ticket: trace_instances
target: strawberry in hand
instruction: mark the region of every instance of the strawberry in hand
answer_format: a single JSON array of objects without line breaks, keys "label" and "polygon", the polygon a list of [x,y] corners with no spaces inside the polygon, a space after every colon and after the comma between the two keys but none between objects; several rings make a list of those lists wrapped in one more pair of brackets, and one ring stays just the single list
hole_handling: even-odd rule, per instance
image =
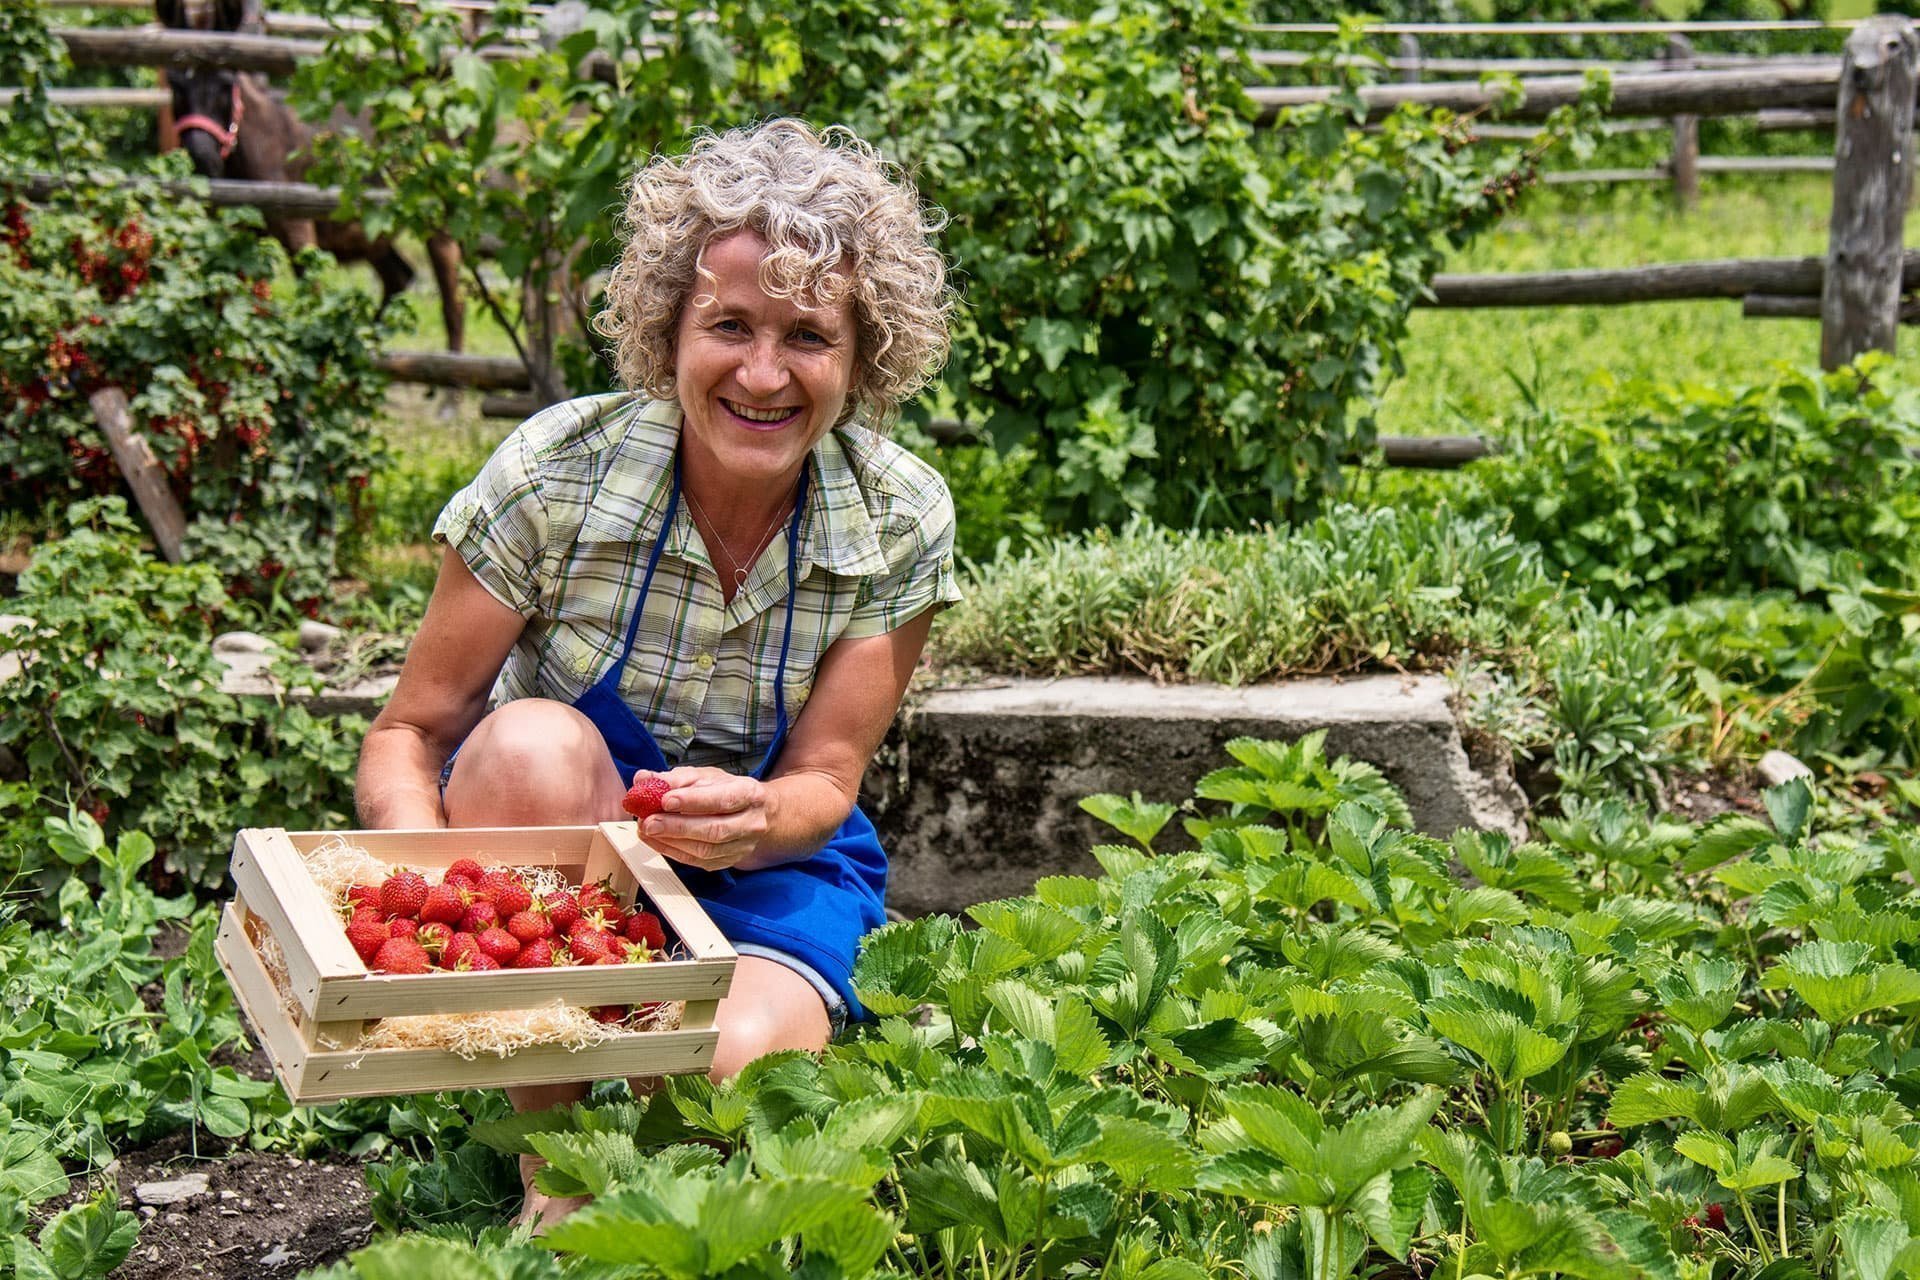
[{"label": "strawberry in hand", "polygon": [[659,775],[648,774],[637,778],[622,801],[622,806],[625,811],[640,820],[663,811],[662,800],[672,787]]}]

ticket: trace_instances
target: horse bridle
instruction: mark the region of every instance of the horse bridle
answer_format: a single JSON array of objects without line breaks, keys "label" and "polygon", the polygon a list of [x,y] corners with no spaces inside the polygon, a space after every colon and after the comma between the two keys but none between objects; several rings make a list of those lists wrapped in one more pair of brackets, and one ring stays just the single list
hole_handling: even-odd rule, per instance
[{"label": "horse bridle", "polygon": [[243,102],[239,83],[236,79],[232,87],[231,126],[224,126],[210,116],[196,113],[185,116],[175,121],[176,133],[182,135],[193,130],[205,131],[219,143],[220,156],[223,161],[230,155],[237,143],[244,112]]}]

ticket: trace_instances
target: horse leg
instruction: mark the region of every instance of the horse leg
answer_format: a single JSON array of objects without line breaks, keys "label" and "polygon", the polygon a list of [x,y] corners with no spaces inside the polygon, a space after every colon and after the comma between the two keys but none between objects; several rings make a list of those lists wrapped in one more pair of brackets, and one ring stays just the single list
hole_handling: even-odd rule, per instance
[{"label": "horse leg", "polygon": [[459,281],[462,253],[459,243],[442,232],[429,237],[427,247],[440,295],[447,346],[450,352],[459,353],[464,351],[464,310]]},{"label": "horse leg", "polygon": [[379,312],[383,313],[395,295],[405,291],[415,277],[414,269],[390,242],[384,239],[372,246],[368,254],[369,264],[373,267],[382,284],[382,296]]}]

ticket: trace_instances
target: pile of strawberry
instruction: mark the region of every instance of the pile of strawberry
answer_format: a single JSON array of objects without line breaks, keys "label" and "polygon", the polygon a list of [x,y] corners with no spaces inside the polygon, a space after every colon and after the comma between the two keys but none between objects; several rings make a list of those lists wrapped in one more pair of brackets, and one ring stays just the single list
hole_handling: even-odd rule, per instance
[{"label": "pile of strawberry", "polygon": [[432,885],[419,873],[403,869],[377,885],[354,885],[347,891],[347,938],[368,967],[376,972],[404,974],[647,962],[667,947],[660,918],[650,911],[626,912],[604,884],[538,895],[510,868],[485,869],[471,859],[458,859],[448,868],[441,883]]}]

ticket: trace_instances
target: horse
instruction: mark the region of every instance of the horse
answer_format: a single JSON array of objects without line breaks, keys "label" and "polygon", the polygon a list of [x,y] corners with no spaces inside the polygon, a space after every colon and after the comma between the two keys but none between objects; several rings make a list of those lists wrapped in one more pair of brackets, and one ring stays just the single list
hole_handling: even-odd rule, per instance
[{"label": "horse", "polygon": [[[269,182],[299,182],[310,166],[314,131],[272,93],[263,77],[213,67],[171,71],[167,76],[174,130],[201,176]],[[293,253],[316,245],[341,261],[364,261],[373,267],[382,284],[382,309],[411,283],[416,273],[387,235],[371,239],[359,223],[312,217],[267,214],[266,228]],[[164,26],[177,29],[264,31],[260,0],[157,0],[156,12]],[[428,237],[427,249],[439,291],[449,351],[464,350],[464,314],[458,282],[462,254],[458,242],[442,233]]]}]

